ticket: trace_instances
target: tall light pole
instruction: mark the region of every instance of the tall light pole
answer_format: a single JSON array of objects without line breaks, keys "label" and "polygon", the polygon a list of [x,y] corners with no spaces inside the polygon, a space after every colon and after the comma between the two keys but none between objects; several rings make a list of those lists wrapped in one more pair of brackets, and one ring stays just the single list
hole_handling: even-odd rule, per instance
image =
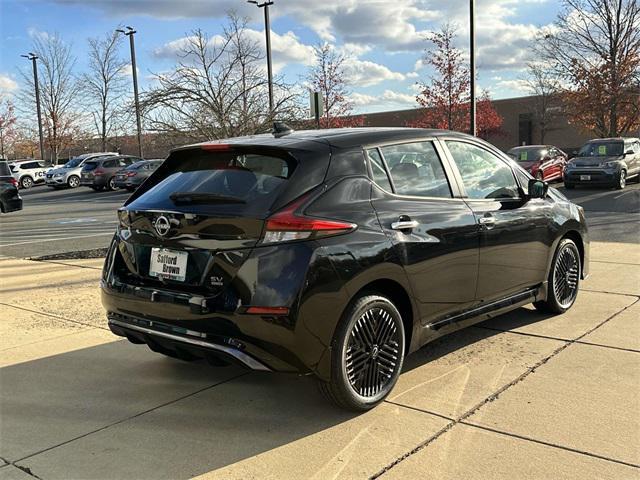
[{"label": "tall light pole", "polygon": [[38,73],[37,66],[37,62],[38,56],[34,53],[30,52],[29,54],[21,56],[31,61],[33,66],[33,71],[35,92],[37,112],[37,116],[39,133],[39,143],[41,160],[45,161],[44,146],[43,133],[41,115],[41,109],[39,89]]},{"label": "tall light pole", "polygon": [[269,101],[269,111],[272,116],[274,111],[273,92],[272,69],[271,51],[270,28],[269,6],[275,4],[271,0],[260,3],[256,0],[247,0],[248,2],[254,4],[260,8],[264,8],[265,25],[266,45],[267,66]]},{"label": "tall light pole", "polygon": [[470,134],[475,136],[477,132],[476,115],[476,69],[475,46],[475,0],[470,0]]},{"label": "tall light pole", "polygon": [[118,28],[115,32],[119,32],[129,37],[130,43],[130,51],[131,59],[134,94],[135,109],[137,128],[137,135],[139,156],[143,158],[142,137],[142,132],[140,111],[139,104],[137,73],[135,52],[134,35],[136,32],[132,27],[126,26],[127,31]]}]

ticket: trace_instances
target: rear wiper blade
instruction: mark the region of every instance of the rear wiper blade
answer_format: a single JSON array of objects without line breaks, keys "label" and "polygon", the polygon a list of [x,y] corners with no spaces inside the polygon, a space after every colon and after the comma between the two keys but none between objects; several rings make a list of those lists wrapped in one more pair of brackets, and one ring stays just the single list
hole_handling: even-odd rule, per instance
[{"label": "rear wiper blade", "polygon": [[176,192],[171,194],[169,198],[176,204],[202,204],[225,203],[242,204],[247,203],[243,199],[236,197],[222,195],[218,194],[206,193],[184,192]]}]

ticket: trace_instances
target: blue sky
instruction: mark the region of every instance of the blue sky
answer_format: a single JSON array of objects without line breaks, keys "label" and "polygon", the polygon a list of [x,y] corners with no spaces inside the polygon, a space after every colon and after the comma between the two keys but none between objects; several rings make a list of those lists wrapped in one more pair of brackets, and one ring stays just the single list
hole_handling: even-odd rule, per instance
[{"label": "blue sky", "polygon": [[[423,35],[449,21],[459,26],[459,46],[465,49],[468,41],[468,0],[384,0],[277,0],[271,9],[275,69],[290,82],[301,82],[311,59],[310,52],[313,45],[328,41],[349,55],[348,72],[352,100],[358,112],[389,110],[413,107],[417,80],[425,79],[429,72],[420,62],[425,43]],[[150,73],[169,69],[175,60],[175,42],[197,27],[212,35],[220,33],[225,13],[232,8],[250,20],[249,31],[263,46],[264,30],[262,11],[243,0],[0,0],[0,92],[14,93],[22,87],[18,69],[30,66],[19,55],[28,52],[34,36],[43,33],[56,33],[73,46],[79,73],[85,69],[86,38],[104,34],[120,24],[135,26],[138,63],[142,88],[148,85]],[[526,61],[531,59],[530,42],[539,29],[553,22],[560,4],[553,0],[477,0],[479,87],[489,89],[494,99],[525,95],[521,80]],[[128,50],[123,47],[122,56],[128,56]]]}]

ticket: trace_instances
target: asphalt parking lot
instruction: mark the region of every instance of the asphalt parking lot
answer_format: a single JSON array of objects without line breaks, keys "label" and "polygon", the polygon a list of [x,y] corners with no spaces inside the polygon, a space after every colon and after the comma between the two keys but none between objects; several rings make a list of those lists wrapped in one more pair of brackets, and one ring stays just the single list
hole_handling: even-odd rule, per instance
[{"label": "asphalt parking lot", "polygon": [[125,200],[127,193],[97,193],[82,190],[53,192],[40,186],[25,193],[25,211],[0,220],[0,339],[0,479],[203,478],[295,478],[572,479],[640,479],[640,187],[635,183],[622,192],[610,190],[577,190],[568,193],[585,207],[592,229],[591,276],[582,286],[576,305],[565,315],[548,316],[526,307],[441,339],[408,357],[398,384],[384,404],[361,416],[334,409],[318,394],[311,378],[276,374],[251,373],[232,367],[218,368],[168,359],[113,336],[107,329],[98,291],[102,259],[41,261],[23,259],[59,251],[105,246],[115,225],[114,209]]}]

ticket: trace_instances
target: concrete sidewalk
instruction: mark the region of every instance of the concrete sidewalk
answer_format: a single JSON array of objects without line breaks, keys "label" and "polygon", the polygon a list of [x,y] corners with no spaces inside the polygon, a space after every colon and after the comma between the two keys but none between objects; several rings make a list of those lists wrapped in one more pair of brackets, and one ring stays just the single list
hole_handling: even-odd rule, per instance
[{"label": "concrete sidewalk", "polygon": [[233,367],[215,369],[201,363],[190,364],[169,359],[114,337],[108,330],[97,291],[102,260],[47,262],[0,259],[0,479],[190,478],[353,478],[514,479],[583,478],[640,479],[640,245],[592,244],[591,278],[585,282],[574,309],[562,316],[545,316],[528,307],[443,338],[409,357],[399,383],[385,404],[361,416],[335,410],[316,392],[312,379],[286,375],[249,373]]}]

